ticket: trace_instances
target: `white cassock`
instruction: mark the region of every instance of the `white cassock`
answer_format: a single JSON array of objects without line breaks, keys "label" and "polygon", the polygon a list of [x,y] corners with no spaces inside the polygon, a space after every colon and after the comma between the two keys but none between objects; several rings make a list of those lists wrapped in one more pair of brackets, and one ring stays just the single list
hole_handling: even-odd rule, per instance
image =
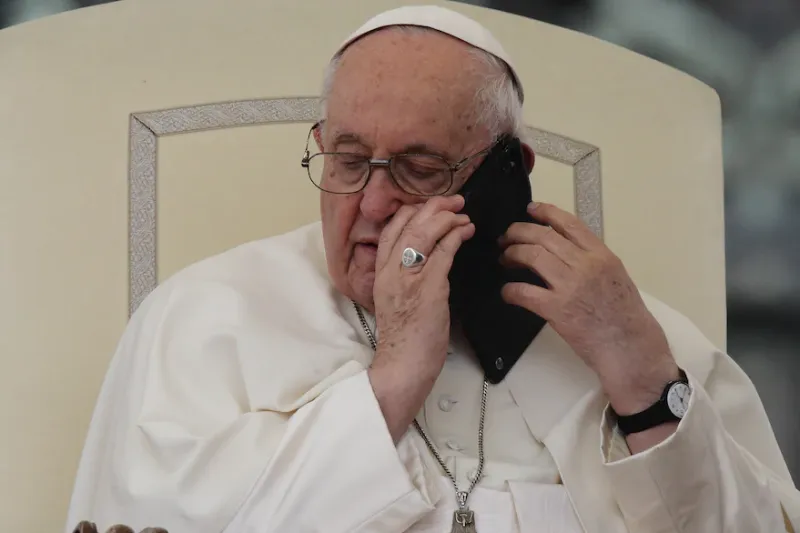
[{"label": "white cassock", "polygon": [[[83,519],[96,522],[100,530],[118,522],[134,527],[161,526],[173,533],[257,532],[262,533],[449,532],[455,503],[454,490],[413,428],[394,446],[365,372],[373,355],[351,303],[333,290],[327,272],[318,222],[282,236],[248,244],[193,265],[160,285],[135,313],[119,345],[102,388],[81,461],[66,527],[68,531]],[[800,500],[753,385],[731,358],[715,349],[687,319],[648,296],[647,304],[664,328],[678,363],[686,370],[694,390],[689,410],[674,436],[649,451],[631,457],[607,413],[607,404],[595,376],[550,328],[546,327],[500,385],[490,387],[486,420],[486,470],[470,500],[479,533],[745,533],[786,531],[790,520],[800,525]],[[441,375],[418,418],[463,488],[477,465],[477,436],[482,374],[466,348],[456,338]]]}]

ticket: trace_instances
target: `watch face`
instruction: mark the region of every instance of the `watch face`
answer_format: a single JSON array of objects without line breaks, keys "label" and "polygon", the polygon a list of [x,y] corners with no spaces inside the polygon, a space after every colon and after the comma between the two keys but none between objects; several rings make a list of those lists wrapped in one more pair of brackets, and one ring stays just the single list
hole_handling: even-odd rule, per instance
[{"label": "watch face", "polygon": [[671,412],[678,418],[683,418],[688,409],[691,393],[690,387],[684,383],[674,383],[667,394],[667,404]]}]

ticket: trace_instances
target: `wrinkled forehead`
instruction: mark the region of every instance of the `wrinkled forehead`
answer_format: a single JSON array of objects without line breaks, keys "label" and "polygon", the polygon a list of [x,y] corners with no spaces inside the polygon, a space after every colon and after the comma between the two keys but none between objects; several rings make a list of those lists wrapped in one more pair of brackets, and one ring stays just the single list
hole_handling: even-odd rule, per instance
[{"label": "wrinkled forehead", "polygon": [[449,36],[433,31],[411,31],[389,28],[367,35],[349,47],[342,56],[332,82],[327,102],[326,128],[339,132],[350,130],[362,137],[381,135],[398,142],[403,138],[415,138],[429,142],[430,137],[458,145],[480,135],[476,122],[476,98],[482,77],[486,72],[487,65],[479,60],[472,46]]}]

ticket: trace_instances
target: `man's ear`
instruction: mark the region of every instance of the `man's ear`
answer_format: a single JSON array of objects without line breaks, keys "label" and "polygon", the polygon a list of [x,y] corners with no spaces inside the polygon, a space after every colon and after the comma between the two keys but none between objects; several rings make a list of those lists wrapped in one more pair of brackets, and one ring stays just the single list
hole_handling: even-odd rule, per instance
[{"label": "man's ear", "polygon": [[314,128],[313,132],[313,136],[316,143],[317,147],[320,152],[324,152],[322,140],[322,125],[317,126],[319,127]]},{"label": "man's ear", "polygon": [[521,144],[522,150],[523,159],[526,169],[526,173],[529,174],[531,173],[534,167],[535,163],[535,154],[532,148],[526,143]]}]

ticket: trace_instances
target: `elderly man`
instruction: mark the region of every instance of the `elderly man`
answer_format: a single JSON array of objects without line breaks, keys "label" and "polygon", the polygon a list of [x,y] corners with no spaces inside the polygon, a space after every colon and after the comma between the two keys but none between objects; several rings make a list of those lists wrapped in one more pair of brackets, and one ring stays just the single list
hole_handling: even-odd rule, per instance
[{"label": "elderly man", "polygon": [[[332,59],[325,78],[323,118],[309,134],[319,151],[302,159],[321,194],[321,223],[240,247],[194,265],[162,284],[140,307],[123,336],[99,398],[75,486],[68,527],[88,519],[103,528],[115,523],[181,532],[536,532],[649,533],[664,532],[743,533],[791,531],[800,516],[800,501],[752,383],[727,355],[720,353],[683,316],[637,291],[619,259],[578,219],[553,205],[530,205],[531,223],[513,223],[499,243],[504,264],[534,271],[545,283],[508,283],[502,287],[503,300],[547,322],[519,358],[496,364],[503,371],[491,381],[451,313],[449,274],[458,250],[477,233],[458,192],[501,136],[522,137],[522,88],[502,47],[483,27],[461,15],[436,7],[407,7],[381,14],[350,37]],[[524,161],[530,171],[534,153],[524,145]]]}]

